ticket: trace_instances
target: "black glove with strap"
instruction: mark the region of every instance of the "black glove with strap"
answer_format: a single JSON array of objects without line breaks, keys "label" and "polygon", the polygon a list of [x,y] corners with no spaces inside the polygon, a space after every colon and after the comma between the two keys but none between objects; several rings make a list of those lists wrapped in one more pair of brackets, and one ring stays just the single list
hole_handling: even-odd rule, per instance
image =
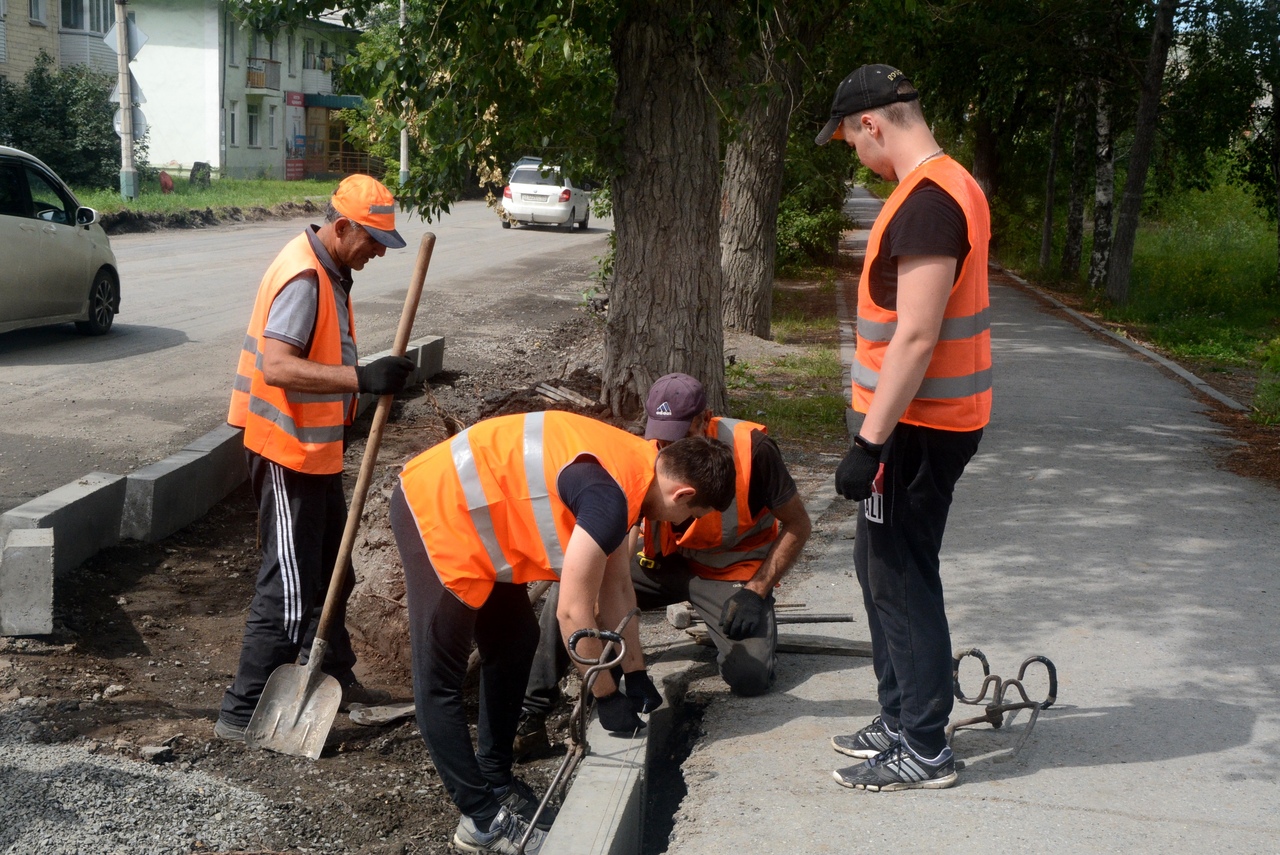
[{"label": "black glove with strap", "polygon": [[767,607],[764,598],[744,587],[725,602],[722,611],[720,622],[725,634],[729,639],[737,641],[752,636],[764,621]]},{"label": "black glove with strap", "polygon": [[838,494],[847,499],[858,501],[866,499],[871,495],[873,482],[878,472],[883,445],[874,445],[858,435],[854,440],[848,452],[837,468],[835,476],[835,485]]},{"label": "black glove with strap", "polygon": [[614,733],[630,734],[645,727],[644,723],[638,716],[633,708],[631,699],[618,690],[609,695],[596,698],[596,706],[600,723],[605,730]]},{"label": "black glove with strap", "polygon": [[398,394],[404,387],[409,376],[415,368],[414,361],[402,356],[385,356],[366,365],[356,365],[356,372],[359,392],[380,395]]},{"label": "black glove with strap", "polygon": [[626,695],[631,701],[633,710],[637,713],[649,713],[659,708],[663,703],[664,699],[647,673],[646,668],[626,673],[624,680],[624,690]]}]

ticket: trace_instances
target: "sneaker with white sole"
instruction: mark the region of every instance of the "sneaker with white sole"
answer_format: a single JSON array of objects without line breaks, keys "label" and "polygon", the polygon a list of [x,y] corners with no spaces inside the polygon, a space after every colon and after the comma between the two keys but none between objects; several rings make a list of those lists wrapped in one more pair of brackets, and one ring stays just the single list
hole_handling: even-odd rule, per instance
[{"label": "sneaker with white sole", "polygon": [[231,723],[219,718],[216,722],[213,729],[215,736],[223,740],[244,743],[247,725],[238,725]]},{"label": "sneaker with white sole", "polygon": [[[509,786],[494,788],[494,793],[501,805],[505,806],[527,823],[532,819],[541,801],[529,785],[518,777],[513,778]],[[558,813],[558,809],[549,804],[543,811],[535,824],[536,828],[545,831],[550,829]]]},{"label": "sneaker with white sole", "polygon": [[833,778],[843,786],[856,789],[887,792],[911,789],[941,789],[953,786],[957,780],[954,756],[949,746],[931,761],[918,757],[900,740],[894,746],[861,764],[833,771]]},{"label": "sneaker with white sole", "polygon": [[834,736],[831,741],[833,748],[840,753],[860,759],[870,759],[887,750],[899,742],[900,736],[888,728],[881,716],[876,716],[870,723],[855,733]]},{"label": "sneaker with white sole", "polygon": [[[504,806],[492,821],[487,831],[480,831],[470,817],[462,816],[452,840],[453,846],[460,852],[499,855],[515,855],[521,840],[530,826]],[[539,855],[546,833],[534,828],[524,849],[525,855]]]}]

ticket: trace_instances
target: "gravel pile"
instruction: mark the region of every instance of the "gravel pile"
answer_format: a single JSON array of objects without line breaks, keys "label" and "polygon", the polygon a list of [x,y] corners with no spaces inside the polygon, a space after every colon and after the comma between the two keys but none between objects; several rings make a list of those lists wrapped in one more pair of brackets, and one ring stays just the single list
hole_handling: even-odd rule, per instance
[{"label": "gravel pile", "polygon": [[218,850],[261,845],[269,830],[287,825],[285,818],[269,800],[199,772],[183,772],[177,768],[94,754],[86,743],[42,744],[41,718],[46,702],[28,698],[0,707],[0,852],[16,855],[56,855],[60,853],[167,853]]}]

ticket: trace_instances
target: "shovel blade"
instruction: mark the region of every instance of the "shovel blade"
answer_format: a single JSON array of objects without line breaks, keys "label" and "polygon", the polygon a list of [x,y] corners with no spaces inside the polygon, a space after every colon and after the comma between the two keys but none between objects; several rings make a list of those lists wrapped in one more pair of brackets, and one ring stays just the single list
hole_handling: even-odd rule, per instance
[{"label": "shovel blade", "polygon": [[342,693],[340,684],[333,676],[321,675],[318,680],[305,665],[285,665],[277,668],[270,676],[245,733],[246,745],[295,756],[304,756],[314,760],[320,757],[330,730],[339,710]]}]

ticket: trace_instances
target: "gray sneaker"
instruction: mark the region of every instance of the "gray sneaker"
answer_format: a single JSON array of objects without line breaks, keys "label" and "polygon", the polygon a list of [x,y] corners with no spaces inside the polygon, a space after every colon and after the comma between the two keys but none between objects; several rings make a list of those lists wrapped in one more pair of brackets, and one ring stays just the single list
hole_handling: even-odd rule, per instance
[{"label": "gray sneaker", "polygon": [[245,740],[245,733],[248,725],[236,725],[219,718],[214,725],[214,733],[216,737],[224,740],[243,743]]},{"label": "gray sneaker", "polygon": [[952,750],[948,747],[932,762],[916,756],[902,741],[898,741],[893,747],[861,764],[833,771],[833,777],[841,785],[849,788],[885,792],[913,789],[941,789],[953,786],[958,779]]},{"label": "gray sneaker", "polygon": [[[495,795],[501,804],[516,814],[527,823],[532,819],[541,801],[531,788],[521,778],[513,778],[509,786],[502,788],[495,788]],[[536,828],[545,831],[550,829],[558,813],[558,808],[548,805],[537,819]]]},{"label": "gray sneaker", "polygon": [[[493,820],[487,831],[480,831],[470,817],[462,816],[452,840],[453,846],[461,853],[492,853],[496,855],[515,855],[521,840],[530,826],[504,806]],[[539,855],[546,833],[534,828],[524,849],[525,855]]]},{"label": "gray sneaker", "polygon": [[899,734],[891,732],[883,722],[882,716],[876,716],[869,724],[853,734],[834,736],[831,741],[833,748],[840,753],[860,759],[870,759],[887,750],[899,742],[900,738]]}]

